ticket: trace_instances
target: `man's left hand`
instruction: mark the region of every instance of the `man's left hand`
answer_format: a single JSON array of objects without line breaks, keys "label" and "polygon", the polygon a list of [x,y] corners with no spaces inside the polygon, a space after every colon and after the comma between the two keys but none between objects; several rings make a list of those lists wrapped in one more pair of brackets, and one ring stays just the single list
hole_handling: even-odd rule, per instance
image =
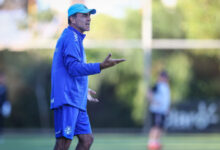
[{"label": "man's left hand", "polygon": [[96,93],[94,90],[88,89],[88,93],[87,98],[89,102],[99,102],[99,100],[98,99],[93,97],[92,95],[95,95]]}]

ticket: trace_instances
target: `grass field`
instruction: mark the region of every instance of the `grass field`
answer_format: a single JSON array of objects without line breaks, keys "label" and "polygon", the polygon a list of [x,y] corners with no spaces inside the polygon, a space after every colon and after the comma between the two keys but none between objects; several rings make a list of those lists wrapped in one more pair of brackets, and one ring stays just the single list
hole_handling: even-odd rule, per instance
[{"label": "grass field", "polygon": [[[163,144],[163,150],[220,150],[220,134],[167,134],[162,138]],[[146,150],[146,146],[147,138],[144,134],[107,134],[101,133],[103,134],[95,134],[95,140],[91,150]],[[46,134],[29,134],[31,133],[25,134],[14,134],[10,133],[5,135],[3,142],[0,143],[0,150],[52,150],[55,141],[52,133]],[[70,150],[74,150],[77,140],[75,137],[71,146]]]}]

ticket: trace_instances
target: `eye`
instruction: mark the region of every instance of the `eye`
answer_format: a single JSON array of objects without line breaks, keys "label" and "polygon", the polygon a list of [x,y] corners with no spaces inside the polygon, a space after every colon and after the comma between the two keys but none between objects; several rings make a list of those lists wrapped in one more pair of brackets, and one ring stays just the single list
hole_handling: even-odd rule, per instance
[{"label": "eye", "polygon": [[84,18],[85,17],[91,16],[90,15],[88,12],[87,14],[83,14]]}]

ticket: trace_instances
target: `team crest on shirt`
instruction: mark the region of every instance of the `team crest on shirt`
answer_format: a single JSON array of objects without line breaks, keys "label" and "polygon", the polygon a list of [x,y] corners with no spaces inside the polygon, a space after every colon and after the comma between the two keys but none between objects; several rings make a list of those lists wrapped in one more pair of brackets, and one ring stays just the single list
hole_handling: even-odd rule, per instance
[{"label": "team crest on shirt", "polygon": [[67,135],[71,134],[72,130],[70,126],[67,126],[64,131]]},{"label": "team crest on shirt", "polygon": [[73,31],[74,34],[74,38],[77,43],[78,40],[78,35],[74,32]]}]

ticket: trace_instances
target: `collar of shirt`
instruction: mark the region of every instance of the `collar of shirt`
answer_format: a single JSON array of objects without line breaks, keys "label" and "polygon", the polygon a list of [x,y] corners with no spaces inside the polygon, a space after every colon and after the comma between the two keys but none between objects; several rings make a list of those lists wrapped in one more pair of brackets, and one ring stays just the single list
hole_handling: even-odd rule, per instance
[{"label": "collar of shirt", "polygon": [[81,33],[77,30],[71,26],[68,26],[68,30],[69,29],[73,31],[83,40],[86,36],[86,34],[83,34]]}]

